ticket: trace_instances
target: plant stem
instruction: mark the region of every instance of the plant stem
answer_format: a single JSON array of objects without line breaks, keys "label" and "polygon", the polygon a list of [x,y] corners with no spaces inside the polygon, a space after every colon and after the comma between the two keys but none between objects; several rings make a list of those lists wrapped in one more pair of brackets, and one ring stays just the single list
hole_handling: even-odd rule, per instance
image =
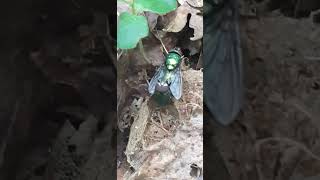
[{"label": "plant stem", "polygon": [[165,46],[161,39],[160,35],[159,35],[158,31],[156,31],[157,33],[158,38],[161,43],[161,44],[164,49],[166,53],[167,55],[168,53],[168,51]]},{"label": "plant stem", "polygon": [[141,39],[139,42],[139,48],[140,52],[143,56],[147,63],[151,63],[151,62],[147,57],[145,53],[142,41]]},{"label": "plant stem", "polygon": [[134,0],[132,0],[130,4],[129,4],[131,8],[132,14],[137,15],[136,11],[134,7]]}]

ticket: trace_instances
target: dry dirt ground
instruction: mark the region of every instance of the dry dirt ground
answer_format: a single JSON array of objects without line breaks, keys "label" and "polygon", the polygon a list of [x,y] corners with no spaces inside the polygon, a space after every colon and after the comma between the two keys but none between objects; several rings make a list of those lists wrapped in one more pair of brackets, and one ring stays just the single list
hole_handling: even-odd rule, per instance
[{"label": "dry dirt ground", "polygon": [[[125,99],[125,102],[119,104],[127,104],[120,107],[118,111],[118,126],[120,129],[118,133],[118,153],[117,157],[118,163],[118,172],[117,170],[118,179],[137,179],[141,178],[166,179],[195,179],[202,176],[203,166],[203,139],[202,92],[203,80],[202,71],[198,70],[188,69],[183,71],[183,95],[182,99],[162,108],[156,108],[150,99],[146,89],[138,91],[133,95],[133,91],[139,87],[139,85],[147,87],[145,78],[138,78],[142,73],[136,73],[131,76],[126,78],[126,85],[131,85],[126,88],[122,88],[121,92],[127,88],[127,93],[122,95],[127,97],[117,99]],[[136,71],[144,71],[147,67],[139,67]]]},{"label": "dry dirt ground", "polygon": [[[203,110],[203,77],[201,68],[202,38],[202,15],[199,14],[202,8],[202,0],[189,0],[190,3],[198,2],[196,8],[187,3],[187,1],[179,0],[179,4],[178,9],[162,16],[151,13],[145,13],[148,20],[150,31],[149,36],[143,39],[143,48],[147,59],[143,56],[139,48],[122,52],[118,60],[118,85],[117,83],[118,103],[117,107],[118,113],[117,159],[118,163],[117,175],[119,180],[136,179],[197,179],[203,177],[203,118],[202,114]],[[172,104],[159,108],[154,105],[147,90],[148,85],[147,82],[153,77],[156,68],[164,63],[163,47],[159,40],[162,41],[166,49],[170,50],[175,47],[181,48],[184,55],[189,60],[184,60],[182,64],[183,90],[182,98]],[[122,3],[118,3],[118,12],[127,11],[129,7]]]}]

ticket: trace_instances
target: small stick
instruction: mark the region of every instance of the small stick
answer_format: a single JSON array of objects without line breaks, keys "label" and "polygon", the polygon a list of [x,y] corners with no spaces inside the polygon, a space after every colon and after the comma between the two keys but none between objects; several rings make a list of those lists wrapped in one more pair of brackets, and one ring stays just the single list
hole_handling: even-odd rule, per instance
[{"label": "small stick", "polygon": [[144,49],[143,44],[141,39],[139,42],[139,48],[140,52],[143,56],[145,60],[147,63],[151,63],[151,62],[146,55]]},{"label": "small stick", "polygon": [[164,128],[162,122],[161,121],[162,121],[161,117],[158,116],[160,120],[160,123],[162,125],[160,125],[155,122],[154,123],[154,119],[153,121],[152,118],[150,123],[156,126],[161,129],[168,135],[170,135],[170,132]]},{"label": "small stick", "polygon": [[188,103],[186,104],[187,106],[190,105],[193,107],[198,107],[199,109],[203,109],[203,107],[198,104],[194,103],[189,102],[191,103]]},{"label": "small stick", "polygon": [[153,121],[150,122],[150,123],[156,126],[162,130],[168,135],[169,135],[171,134],[167,131],[169,130],[167,130],[163,127],[160,127],[162,126],[158,124]]},{"label": "small stick", "polygon": [[158,38],[161,43],[161,44],[164,49],[167,55],[168,53],[168,52],[166,48],[159,35],[158,31],[156,31],[157,33]]}]

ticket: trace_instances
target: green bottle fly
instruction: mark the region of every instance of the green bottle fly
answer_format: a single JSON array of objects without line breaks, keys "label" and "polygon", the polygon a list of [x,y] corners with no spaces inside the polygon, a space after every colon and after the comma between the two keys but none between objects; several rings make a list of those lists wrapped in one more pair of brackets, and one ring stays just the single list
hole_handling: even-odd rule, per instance
[{"label": "green bottle fly", "polygon": [[165,62],[164,65],[160,66],[151,80],[149,84],[149,86],[148,90],[157,104],[160,106],[164,106],[170,103],[173,97],[177,100],[181,98],[182,94],[182,79],[180,65],[183,56],[181,51],[179,48],[175,48],[171,50],[170,50],[166,56]]}]

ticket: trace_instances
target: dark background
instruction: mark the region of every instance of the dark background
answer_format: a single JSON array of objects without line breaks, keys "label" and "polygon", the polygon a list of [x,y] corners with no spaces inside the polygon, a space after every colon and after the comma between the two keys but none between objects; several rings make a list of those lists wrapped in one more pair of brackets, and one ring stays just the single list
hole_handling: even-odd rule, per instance
[{"label": "dark background", "polygon": [[0,118],[0,180],[29,179],[92,179],[109,179],[115,176],[115,137],[114,128],[116,109],[116,69],[112,60],[115,55],[116,25],[116,0],[108,1],[61,0],[55,1],[43,0],[15,0],[2,2],[0,9]]}]

